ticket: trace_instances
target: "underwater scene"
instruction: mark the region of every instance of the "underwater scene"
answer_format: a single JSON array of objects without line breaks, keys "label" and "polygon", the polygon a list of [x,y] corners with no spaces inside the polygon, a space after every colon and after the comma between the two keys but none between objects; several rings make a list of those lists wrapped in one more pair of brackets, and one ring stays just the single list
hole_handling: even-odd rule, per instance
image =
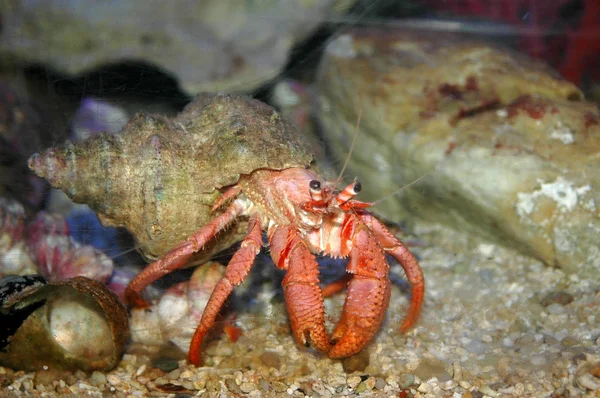
[{"label": "underwater scene", "polygon": [[9,0],[0,4],[0,397],[399,397],[403,398],[600,397],[600,2],[596,0],[181,0],[175,1]]}]

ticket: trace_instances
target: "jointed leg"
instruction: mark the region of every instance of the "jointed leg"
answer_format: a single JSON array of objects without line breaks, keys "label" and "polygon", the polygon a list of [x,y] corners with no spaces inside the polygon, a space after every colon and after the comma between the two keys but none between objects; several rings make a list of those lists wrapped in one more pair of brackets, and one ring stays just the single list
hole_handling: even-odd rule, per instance
[{"label": "jointed leg", "polygon": [[425,284],[422,270],[413,254],[392,234],[391,234],[383,224],[374,217],[366,213],[361,215],[361,219],[370,226],[375,236],[383,247],[385,251],[392,255],[400,264],[403,268],[407,278],[412,287],[412,298],[408,313],[401,327],[401,331],[404,332],[414,325],[418,318],[420,313],[424,298]]},{"label": "jointed leg", "polygon": [[225,301],[232,292],[234,287],[240,284],[247,276],[262,245],[262,231],[258,217],[253,217],[249,220],[248,229],[248,234],[242,242],[240,249],[234,254],[227,267],[224,277],[217,283],[203,312],[201,320],[193,336],[188,355],[188,361],[194,365],[199,366],[201,362],[201,358],[200,351],[203,340],[206,334],[214,324],[216,318]]},{"label": "jointed leg", "polygon": [[235,197],[241,192],[242,188],[238,185],[233,185],[235,186],[231,187],[224,192],[215,202],[211,209],[211,212],[213,212],[220,208],[222,206],[227,202]]},{"label": "jointed leg", "polygon": [[292,330],[298,343],[307,346],[311,346],[323,352],[327,352],[331,348],[330,340],[324,325],[325,320],[324,313],[323,298],[319,284],[319,274],[318,265],[313,255],[300,237],[296,236],[294,232],[286,228],[277,228],[273,231],[269,231],[269,238],[273,260],[279,268],[286,269],[287,273],[283,280],[284,295]]},{"label": "jointed leg", "polygon": [[347,289],[347,295],[341,317],[333,333],[335,344],[329,352],[330,358],[344,358],[355,354],[362,350],[372,339],[380,327],[385,315],[389,301],[391,286],[389,275],[389,267],[383,251],[368,229],[363,224],[358,224],[353,239],[353,245],[347,270],[352,276]]},{"label": "jointed leg", "polygon": [[225,228],[230,224],[240,215],[245,211],[245,205],[240,201],[234,201],[230,207],[222,214],[218,216],[185,241],[162,258],[150,264],[132,280],[126,288],[125,295],[127,302],[136,307],[148,307],[148,303],[142,299],[141,294],[145,287],[167,274],[186,265],[191,256],[203,248],[209,241],[215,237],[217,233]]}]

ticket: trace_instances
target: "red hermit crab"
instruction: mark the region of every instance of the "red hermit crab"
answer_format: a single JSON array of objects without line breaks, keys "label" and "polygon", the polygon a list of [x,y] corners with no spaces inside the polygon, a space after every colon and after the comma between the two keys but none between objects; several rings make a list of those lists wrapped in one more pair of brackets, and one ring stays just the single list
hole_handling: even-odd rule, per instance
[{"label": "red hermit crab", "polygon": [[[245,234],[233,234],[243,241],[227,267],[226,272],[213,291],[191,343],[188,360],[197,365],[201,362],[200,350],[203,340],[228,296],[247,276],[263,244],[263,230],[267,232],[271,255],[276,266],[287,272],[283,280],[284,295],[293,332],[298,343],[318,349],[332,358],[342,358],[356,354],[369,343],[381,325],[389,302],[391,286],[386,252],[401,264],[412,286],[412,301],[401,330],[406,330],[417,320],[424,296],[424,278],[417,261],[407,248],[386,229],[383,224],[365,210],[370,204],[353,199],[362,186],[356,182],[339,191],[325,182],[310,166],[310,157],[299,143],[296,131],[271,108],[255,100],[227,95],[216,95],[199,99],[173,120],[160,119],[157,124],[154,119],[140,116],[126,128],[122,138],[110,136],[97,138],[95,142],[84,142],[79,150],[69,143],[61,149],[51,149],[30,159],[30,167],[55,185],[62,188],[76,200],[85,201],[100,214],[105,224],[125,226],[134,234],[142,249],[149,248],[160,258],[148,266],[132,280],[126,291],[127,300],[135,306],[146,306],[141,294],[146,286],[172,271],[187,265],[204,254],[212,253],[229,231],[239,231],[239,225],[247,226]],[[346,277],[322,290],[319,284],[319,272],[315,254],[349,258]],[[347,295],[340,319],[331,338],[325,329],[323,297],[346,287]],[[191,198],[180,197],[181,185],[188,189],[196,180],[201,188],[194,188],[203,199],[202,206],[192,210],[204,215],[202,219],[182,215],[182,207],[190,207]],[[196,229],[176,244],[156,245],[160,239],[168,239],[175,223],[180,230],[187,221]],[[75,164],[102,171],[95,182],[73,186],[78,179]],[[154,163],[150,166],[137,164],[136,151],[150,157]],[[129,171],[137,167],[153,169],[121,176],[120,169]],[[139,213],[151,214],[153,218],[140,220]],[[235,155],[221,153],[231,148],[235,149]],[[225,176],[213,177],[220,170]]]}]

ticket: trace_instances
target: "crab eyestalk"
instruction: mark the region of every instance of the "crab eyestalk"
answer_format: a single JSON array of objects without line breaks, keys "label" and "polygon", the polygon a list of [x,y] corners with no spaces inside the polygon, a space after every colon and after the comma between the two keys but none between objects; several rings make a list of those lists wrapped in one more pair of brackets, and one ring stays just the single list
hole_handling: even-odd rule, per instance
[{"label": "crab eyestalk", "polygon": [[351,184],[345,187],[336,197],[337,202],[340,206],[344,205],[353,198],[361,191],[362,187],[361,182],[356,181]]}]

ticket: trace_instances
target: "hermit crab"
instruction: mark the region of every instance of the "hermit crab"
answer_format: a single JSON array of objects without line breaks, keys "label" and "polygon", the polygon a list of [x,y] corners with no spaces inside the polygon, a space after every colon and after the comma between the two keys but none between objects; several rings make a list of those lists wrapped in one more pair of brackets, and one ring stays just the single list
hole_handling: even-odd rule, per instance
[{"label": "hermit crab", "polygon": [[[106,225],[124,226],[134,235],[143,254],[154,261],[132,280],[126,291],[127,300],[135,306],[147,306],[141,295],[146,286],[176,269],[202,261],[237,240],[242,242],[213,291],[192,340],[188,358],[194,365],[201,362],[200,350],[203,340],[228,296],[246,277],[263,245],[263,230],[266,234],[275,266],[286,271],[282,284],[293,333],[298,343],[318,349],[334,359],[355,355],[370,342],[382,323],[389,302],[391,286],[386,253],[395,258],[403,268],[412,287],[412,301],[401,329],[405,330],[414,324],[419,314],[424,294],[424,278],[417,261],[408,249],[365,209],[371,205],[354,199],[362,186],[356,181],[340,191],[328,183],[312,168],[312,158],[295,129],[272,108],[256,100],[241,96],[206,94],[198,98],[173,119],[139,114],[125,128],[121,135],[102,134],[78,144],[69,143],[32,157],[29,162],[30,168],[78,202],[88,203]],[[315,257],[318,253],[334,257],[349,257],[347,276],[322,290],[319,284],[319,270]],[[345,288],[347,294],[341,317],[331,336],[326,332],[323,297]]]}]

